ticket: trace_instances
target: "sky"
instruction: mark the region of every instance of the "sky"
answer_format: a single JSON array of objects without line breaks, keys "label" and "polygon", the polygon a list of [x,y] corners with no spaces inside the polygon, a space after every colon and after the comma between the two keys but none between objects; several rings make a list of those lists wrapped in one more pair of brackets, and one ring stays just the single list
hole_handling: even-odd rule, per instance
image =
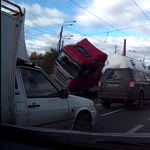
[{"label": "sky", "polygon": [[[116,54],[123,54],[123,49],[124,39],[126,39],[126,55],[133,58],[140,60],[145,60],[145,63],[150,66],[150,0],[13,0],[13,2],[17,4],[26,9],[25,34],[25,39],[27,50],[29,55],[34,51],[39,54],[43,54],[52,48],[57,48],[58,44],[61,27],[63,27],[62,40],[64,41],[64,45],[70,44],[74,44],[86,38],[95,46],[102,51],[109,55],[114,54],[116,47]],[[76,21],[75,23],[71,21]]]}]

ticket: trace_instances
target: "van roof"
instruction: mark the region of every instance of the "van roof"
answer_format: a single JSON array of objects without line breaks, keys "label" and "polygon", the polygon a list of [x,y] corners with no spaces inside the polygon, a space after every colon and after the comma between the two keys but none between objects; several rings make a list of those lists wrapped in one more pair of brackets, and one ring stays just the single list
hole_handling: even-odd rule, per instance
[{"label": "van roof", "polygon": [[104,74],[104,71],[108,68],[129,68],[138,70],[146,73],[150,73],[150,71],[146,65],[147,64],[145,64],[142,62],[129,57],[119,55],[115,54],[113,55],[112,55],[107,59],[106,64],[103,69],[102,71]]}]

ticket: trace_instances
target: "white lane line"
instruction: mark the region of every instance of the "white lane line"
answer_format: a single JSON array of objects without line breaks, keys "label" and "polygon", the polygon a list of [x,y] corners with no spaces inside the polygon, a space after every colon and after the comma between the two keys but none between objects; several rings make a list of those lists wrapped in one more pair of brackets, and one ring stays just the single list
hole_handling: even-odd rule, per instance
[{"label": "white lane line", "polygon": [[103,114],[99,115],[102,116],[106,116],[120,111],[127,109],[127,107],[125,108],[119,109],[114,111]]},{"label": "white lane line", "polygon": [[99,103],[97,104],[94,105],[96,106],[101,106],[101,104]]},{"label": "white lane line", "polygon": [[134,133],[135,132],[144,126],[145,125],[138,125],[136,126],[127,132],[125,133]]},{"label": "white lane line", "polygon": [[148,119],[149,121],[150,119],[150,118]]}]

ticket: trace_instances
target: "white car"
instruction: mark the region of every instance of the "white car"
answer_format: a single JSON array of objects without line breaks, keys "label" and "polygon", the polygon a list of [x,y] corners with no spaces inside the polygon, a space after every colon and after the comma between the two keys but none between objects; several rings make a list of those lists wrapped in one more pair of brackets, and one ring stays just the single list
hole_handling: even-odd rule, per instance
[{"label": "white car", "polygon": [[93,101],[86,98],[71,95],[70,96],[66,90],[62,90],[54,84],[50,76],[45,73],[40,67],[35,66],[31,66],[25,64],[17,65],[16,72],[16,86],[15,93],[19,93],[15,95],[15,111],[16,123],[19,125],[23,125],[53,128],[69,129],[73,130],[86,131],[91,131],[92,126],[95,122],[97,114],[97,109],[96,111],[95,105]]}]

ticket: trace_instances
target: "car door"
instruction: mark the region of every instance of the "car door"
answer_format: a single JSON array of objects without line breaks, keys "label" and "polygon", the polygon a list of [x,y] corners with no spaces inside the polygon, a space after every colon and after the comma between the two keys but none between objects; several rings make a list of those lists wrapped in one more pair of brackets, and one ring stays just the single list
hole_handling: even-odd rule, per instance
[{"label": "car door", "polygon": [[68,105],[67,100],[66,98],[62,99],[59,96],[59,92],[56,88],[50,81],[50,80],[43,72],[38,69],[24,67],[20,68],[22,79],[24,85],[24,89],[26,97],[26,101],[28,109],[29,119],[29,126],[49,127],[52,128],[62,128],[67,125],[68,115]]},{"label": "car door", "polygon": [[147,94],[147,98],[150,99],[150,76],[149,78],[148,74],[144,73],[146,79],[145,83],[146,81],[146,88]]},{"label": "car door", "polygon": [[145,76],[143,72],[140,72],[141,82],[142,80],[141,84],[143,85],[144,93],[145,91],[144,95],[145,93],[145,99],[148,99],[148,96],[150,92],[148,91],[150,91],[149,88],[149,83],[147,81]]}]

